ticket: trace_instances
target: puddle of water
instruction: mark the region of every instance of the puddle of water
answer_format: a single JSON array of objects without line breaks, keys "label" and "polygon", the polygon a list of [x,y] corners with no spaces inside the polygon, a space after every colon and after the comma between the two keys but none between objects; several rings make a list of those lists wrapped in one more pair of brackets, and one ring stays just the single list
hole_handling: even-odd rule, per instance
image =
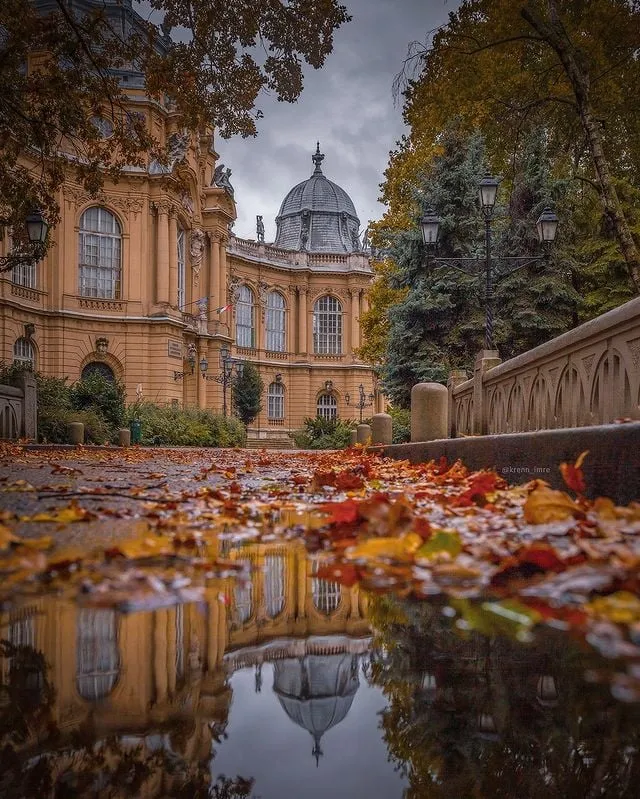
[{"label": "puddle of water", "polygon": [[316,578],[317,565],[299,543],[250,545],[227,554],[252,566],[251,582],[234,584],[231,578],[208,581],[204,602],[124,615],[107,608],[84,608],[63,598],[40,596],[0,611],[0,796],[193,797],[346,797],[531,797],[634,796],[640,775],[640,716],[637,705],[616,701],[606,681],[593,681],[615,665],[558,631],[545,629],[528,642],[478,635],[459,628],[441,601],[417,603],[372,595]]}]

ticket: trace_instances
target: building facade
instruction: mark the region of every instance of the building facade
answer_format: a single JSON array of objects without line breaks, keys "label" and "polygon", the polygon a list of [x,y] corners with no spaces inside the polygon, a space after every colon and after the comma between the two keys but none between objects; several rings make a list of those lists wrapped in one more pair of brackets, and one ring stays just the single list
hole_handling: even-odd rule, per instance
[{"label": "building facade", "polygon": [[[150,159],[146,168],[126,168],[118,183],[106,179],[101,197],[90,197],[70,174],[60,193],[61,223],[50,233],[52,245],[44,261],[0,274],[0,359],[30,363],[43,374],[75,380],[94,369],[123,382],[130,402],[140,393],[149,401],[222,410],[224,386],[213,378],[221,376],[221,348],[230,348],[233,356],[256,363],[264,383],[263,410],[250,428],[250,437],[269,443],[288,440],[287,432],[301,427],[304,417],[320,415],[357,418],[357,410],[345,402],[347,393],[357,400],[359,384],[376,397],[367,413],[383,409],[371,369],[356,359],[354,349],[361,343],[360,316],[367,307],[366,291],[372,277],[369,256],[358,239],[359,220],[348,194],[322,174],[319,146],[313,156],[314,174],[288,192],[278,216],[276,242],[266,244],[260,219],[255,240],[240,239],[230,232],[237,210],[229,170],[219,163],[211,132],[183,130],[171,109],[147,98],[142,74],[129,69],[119,76],[131,110],[169,153],[167,165]],[[129,3],[107,3],[121,25],[135,28],[137,17]],[[94,121],[105,138],[114,127],[107,113]],[[11,250],[10,236],[0,241],[0,256]],[[199,363],[207,361],[204,377]]]}]

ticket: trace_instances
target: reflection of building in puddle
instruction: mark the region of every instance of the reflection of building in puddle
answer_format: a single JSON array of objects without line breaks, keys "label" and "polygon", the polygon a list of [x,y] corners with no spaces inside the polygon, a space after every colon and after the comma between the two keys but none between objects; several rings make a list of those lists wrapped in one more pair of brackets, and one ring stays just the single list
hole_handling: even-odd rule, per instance
[{"label": "reflection of building in puddle", "polygon": [[[172,748],[186,758],[210,758],[213,738],[225,730],[231,699],[229,672],[250,664],[259,668],[262,660],[278,659],[276,690],[285,708],[296,721],[292,703],[297,701],[302,718],[310,701],[321,700],[318,708],[328,704],[329,695],[297,696],[284,688],[292,686],[291,668],[300,668],[300,684],[319,685],[317,675],[337,666],[338,703],[345,713],[358,683],[346,678],[353,658],[368,647],[363,638],[369,634],[365,599],[356,588],[345,588],[317,579],[315,563],[308,558],[302,545],[272,543],[231,549],[226,556],[251,564],[251,580],[243,586],[230,579],[209,581],[205,602],[126,615],[104,608],[82,608],[56,597],[39,597],[24,606],[0,612],[0,637],[15,647],[29,647],[44,654],[48,680],[55,692],[48,718],[66,740],[77,730],[90,728],[94,741],[116,735],[151,744],[157,735],[168,735]],[[0,657],[0,677],[6,686],[12,680],[12,657]],[[330,726],[337,723],[341,710],[335,709]]]},{"label": "reflection of building in puddle", "polygon": [[273,663],[274,673],[273,689],[283,709],[294,723],[309,731],[314,740],[313,753],[317,760],[322,753],[320,742],[323,734],[343,720],[347,714],[359,685],[358,658],[368,651],[370,643],[365,601],[357,586],[349,589],[317,577],[318,561],[309,559],[301,546],[278,546],[266,544],[231,550],[228,556],[245,562],[251,566],[253,578],[249,587],[237,586],[234,592],[228,649],[224,659],[229,672],[254,665],[256,676],[256,691],[262,690],[262,663]]}]

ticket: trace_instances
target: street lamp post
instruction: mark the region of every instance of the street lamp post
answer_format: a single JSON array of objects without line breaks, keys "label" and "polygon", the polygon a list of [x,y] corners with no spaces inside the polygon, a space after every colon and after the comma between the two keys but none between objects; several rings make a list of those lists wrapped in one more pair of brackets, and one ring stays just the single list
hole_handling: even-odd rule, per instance
[{"label": "street lamp post", "polygon": [[[375,399],[375,394],[371,393],[367,396],[363,384],[360,384],[358,388],[359,394],[358,400],[354,405],[354,407],[360,410],[359,418],[360,424],[362,421],[363,413],[363,409],[372,405]],[[345,402],[348,407],[351,401],[350,393],[345,393]]]},{"label": "street lamp post", "polygon": [[244,370],[244,365],[243,360],[232,358],[228,347],[223,346],[220,351],[221,374],[215,375],[208,375],[208,362],[205,356],[202,358],[199,365],[203,379],[216,382],[222,385],[223,391],[223,416],[227,417],[227,387],[234,376],[242,377]]},{"label": "street lamp post", "polygon": [[[420,221],[423,241],[429,253],[428,261],[436,267],[449,267],[466,274],[478,274],[484,265],[485,289],[485,349],[495,350],[493,323],[494,286],[505,277],[520,269],[544,261],[548,261],[551,246],[555,240],[558,224],[558,218],[550,208],[544,208],[536,223],[539,241],[543,249],[542,256],[509,256],[492,259],[491,244],[491,226],[499,182],[497,178],[487,175],[479,182],[479,196],[485,223],[485,258],[470,258],[438,257],[433,254],[438,244],[440,220],[434,210],[428,209]],[[496,268],[494,261],[498,264]]]},{"label": "street lamp post", "polygon": [[[33,209],[27,216],[24,221],[29,246],[25,249],[24,244],[15,246],[11,252],[0,258],[0,272],[25,264],[29,264],[42,258],[46,250],[46,242],[49,226],[39,209]],[[8,219],[0,219],[0,228],[10,224]]]}]

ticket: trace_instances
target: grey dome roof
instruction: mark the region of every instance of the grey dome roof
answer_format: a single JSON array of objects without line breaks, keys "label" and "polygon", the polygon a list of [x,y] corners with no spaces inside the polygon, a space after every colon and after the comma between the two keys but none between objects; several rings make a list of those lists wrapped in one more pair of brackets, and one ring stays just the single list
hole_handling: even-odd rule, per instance
[{"label": "grey dome roof", "polygon": [[312,159],[316,167],[311,177],[293,187],[285,197],[276,218],[277,230],[274,245],[288,249],[312,252],[342,253],[356,252],[361,250],[358,235],[360,224],[354,205],[348,194],[339,186],[326,178],[321,169],[321,163],[325,156],[319,152],[319,143]]},{"label": "grey dome roof", "polygon": [[274,683],[273,688],[283,708],[291,720],[299,726],[309,731],[314,740],[313,754],[318,758],[322,753],[320,746],[320,739],[325,732],[342,721],[348,713],[359,685],[357,656],[348,654],[336,654],[334,655],[307,655],[301,658],[276,661],[274,665]]}]

